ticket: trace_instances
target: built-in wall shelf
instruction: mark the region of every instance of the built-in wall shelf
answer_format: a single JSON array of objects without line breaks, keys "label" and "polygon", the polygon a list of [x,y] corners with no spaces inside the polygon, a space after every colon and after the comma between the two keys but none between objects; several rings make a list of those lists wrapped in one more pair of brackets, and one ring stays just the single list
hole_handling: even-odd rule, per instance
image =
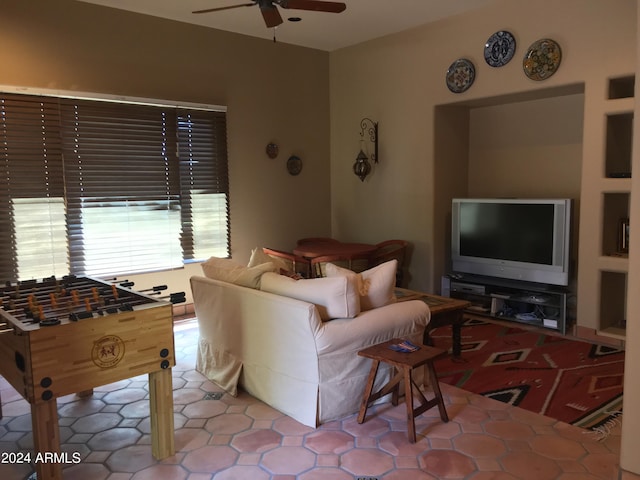
[{"label": "built-in wall shelf", "polygon": [[608,178],[602,177],[599,182],[600,191],[608,193],[614,193],[619,192],[628,193],[631,189],[631,178]]},{"label": "built-in wall shelf", "polygon": [[628,273],[628,256],[624,254],[620,254],[618,255],[602,256],[598,258],[597,266],[600,271],[610,271],[624,273]]},{"label": "built-in wall shelf", "polygon": [[626,311],[629,262],[628,258],[629,246],[629,222],[632,185],[632,153],[634,122],[634,106],[635,75],[625,75],[608,79],[607,97],[602,105],[603,126],[602,137],[604,150],[599,167],[586,169],[586,185],[591,186],[582,193],[598,199],[599,216],[590,218],[589,222],[598,221],[593,226],[599,228],[601,237],[598,244],[597,261],[589,264],[587,275],[597,280],[597,289],[593,298],[581,299],[582,306],[591,305],[596,314],[595,332],[601,336],[621,340],[625,340],[627,319]]},{"label": "built-in wall shelf", "polygon": [[632,98],[625,98],[623,99],[616,99],[607,101],[607,115],[631,114],[634,112],[634,106],[635,100]]},{"label": "built-in wall shelf", "polygon": [[626,337],[626,329],[613,327],[609,327],[609,328],[598,330],[597,333],[600,336],[624,341]]}]

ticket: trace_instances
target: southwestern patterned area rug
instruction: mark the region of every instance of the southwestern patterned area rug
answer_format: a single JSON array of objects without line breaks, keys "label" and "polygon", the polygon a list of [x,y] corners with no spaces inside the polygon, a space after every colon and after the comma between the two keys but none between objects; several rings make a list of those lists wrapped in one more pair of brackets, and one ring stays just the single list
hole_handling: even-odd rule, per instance
[{"label": "southwestern patterned area rug", "polygon": [[[435,363],[436,369],[442,382],[574,425],[606,434],[607,427],[620,420],[622,412],[624,361],[624,350],[537,332],[516,327],[470,319],[462,327],[462,359],[454,359],[449,356]],[[441,327],[431,332],[435,347],[451,348],[451,327]]]}]

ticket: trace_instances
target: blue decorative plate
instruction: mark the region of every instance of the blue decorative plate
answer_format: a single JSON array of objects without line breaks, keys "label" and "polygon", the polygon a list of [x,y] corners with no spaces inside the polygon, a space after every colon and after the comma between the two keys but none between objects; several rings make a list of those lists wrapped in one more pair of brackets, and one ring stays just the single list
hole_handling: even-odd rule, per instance
[{"label": "blue decorative plate", "polygon": [[562,56],[560,46],[554,40],[548,39],[542,39],[533,43],[529,48],[523,60],[523,68],[527,77],[533,80],[539,81],[547,79],[555,73],[559,67]]},{"label": "blue decorative plate", "polygon": [[500,67],[505,65],[513,58],[516,48],[516,43],[515,39],[511,33],[507,31],[498,31],[489,37],[485,45],[484,52],[484,57],[487,64],[493,67]]},{"label": "blue decorative plate", "polygon": [[450,65],[446,75],[446,84],[450,91],[454,93],[461,93],[467,90],[473,83],[475,79],[475,68],[473,64],[470,60],[462,58],[455,61]]}]

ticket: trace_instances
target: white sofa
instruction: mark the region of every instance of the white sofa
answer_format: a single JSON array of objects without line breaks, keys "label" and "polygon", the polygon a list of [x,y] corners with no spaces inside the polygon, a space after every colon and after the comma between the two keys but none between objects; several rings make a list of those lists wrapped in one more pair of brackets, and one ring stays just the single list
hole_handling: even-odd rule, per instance
[{"label": "white sofa", "polygon": [[[251,281],[238,279],[238,275],[231,275],[231,281],[195,276],[190,279],[200,336],[196,369],[230,394],[236,395],[238,384],[250,394],[305,425],[315,427],[322,423],[358,412],[372,360],[357,356],[359,350],[395,337],[403,337],[420,342],[430,317],[428,306],[420,300],[396,302],[393,296],[382,306],[361,311],[361,305],[354,303],[354,289],[357,303],[362,299],[362,277],[352,276],[336,267],[333,278],[297,281],[276,273],[263,273],[270,270],[269,265],[259,265],[260,270]],[[381,387],[390,377],[391,368],[381,364],[377,379],[377,387]],[[379,289],[380,274],[366,280],[367,285]],[[221,276],[204,269],[211,277]],[[391,279],[395,282],[395,267]],[[292,295],[280,294],[290,290]]]}]

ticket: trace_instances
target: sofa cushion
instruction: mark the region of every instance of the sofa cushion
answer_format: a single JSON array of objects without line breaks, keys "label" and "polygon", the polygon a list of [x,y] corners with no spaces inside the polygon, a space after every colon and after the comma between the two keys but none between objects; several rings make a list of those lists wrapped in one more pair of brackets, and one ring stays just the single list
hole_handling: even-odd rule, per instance
[{"label": "sofa cushion", "polygon": [[265,273],[262,278],[260,289],[264,291],[304,301],[315,304],[321,319],[325,321],[336,318],[352,318],[360,313],[360,304],[355,279],[344,276],[331,278],[296,279],[274,273]]},{"label": "sofa cushion", "polygon": [[262,275],[267,272],[274,272],[277,268],[272,262],[264,263],[251,267],[246,267],[230,259],[212,257],[202,264],[202,268],[205,276],[212,279],[219,280],[242,286],[256,289],[260,288],[260,283]]},{"label": "sofa cushion", "polygon": [[396,298],[394,290],[396,278],[397,260],[394,259],[362,272],[356,273],[348,269],[329,263],[326,266],[326,274],[328,278],[333,278],[341,276],[345,276],[353,279],[356,283],[360,297],[360,306],[362,311],[373,309],[395,302]]}]

